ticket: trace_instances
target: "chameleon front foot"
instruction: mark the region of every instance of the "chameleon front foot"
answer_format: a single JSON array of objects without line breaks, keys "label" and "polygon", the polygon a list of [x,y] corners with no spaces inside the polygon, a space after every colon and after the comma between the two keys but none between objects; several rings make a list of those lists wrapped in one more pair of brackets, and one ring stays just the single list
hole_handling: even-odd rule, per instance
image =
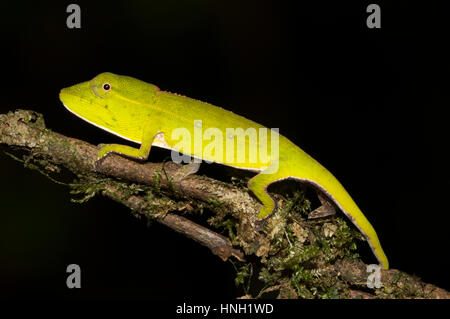
[{"label": "chameleon front foot", "polygon": [[144,150],[140,148],[139,149],[131,147],[126,145],[114,144],[100,144],[101,148],[98,154],[98,160],[102,159],[110,153],[116,153],[120,155],[140,160],[145,160],[148,156],[148,150]]},{"label": "chameleon front foot", "polygon": [[258,174],[248,181],[248,187],[253,193],[261,202],[263,205],[258,214],[257,220],[262,221],[269,217],[276,211],[277,207],[276,201],[274,199],[267,191],[268,186],[273,182],[278,179],[272,174]]},{"label": "chameleon front foot", "polygon": [[108,150],[103,148],[108,145],[106,144],[98,144],[97,148],[98,146],[100,149],[100,150],[97,156],[97,159],[94,164],[94,171],[97,172],[101,172],[101,166],[104,161],[107,157],[108,153],[109,154],[111,153],[107,151]]},{"label": "chameleon front foot", "polygon": [[114,153],[127,157],[139,160],[145,160],[148,156],[149,150],[141,148],[137,149],[126,145],[114,144],[99,144],[100,149],[98,154],[97,159],[94,165],[94,170],[98,172],[103,162],[108,156],[109,154]]}]

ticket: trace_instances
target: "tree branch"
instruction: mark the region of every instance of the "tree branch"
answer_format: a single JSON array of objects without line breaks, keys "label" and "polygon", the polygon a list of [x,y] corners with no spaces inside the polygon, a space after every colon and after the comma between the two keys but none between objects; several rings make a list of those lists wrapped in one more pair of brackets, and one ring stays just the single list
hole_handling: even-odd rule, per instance
[{"label": "tree branch", "polygon": [[[256,278],[265,284],[265,288],[252,295],[277,292],[277,298],[312,298],[316,297],[375,298],[450,298],[448,292],[395,269],[381,271],[382,289],[367,289],[366,284],[367,279],[366,266],[355,255],[355,247],[361,235],[347,226],[347,222],[337,217],[328,217],[321,220],[308,220],[307,216],[311,211],[310,203],[302,192],[289,199],[279,197],[279,211],[266,222],[262,231],[257,227],[256,218],[260,205],[246,190],[203,176],[191,175],[179,182],[173,182],[173,178],[180,166],[173,163],[141,163],[116,155],[110,155],[96,167],[97,155],[100,147],[53,132],[45,127],[43,116],[32,111],[18,110],[7,114],[0,114],[0,143],[13,148],[20,148],[28,153],[23,160],[28,166],[36,165],[47,174],[59,173],[61,166],[76,175],[82,182],[71,184],[74,193],[83,193],[87,199],[98,193],[126,205],[138,217],[144,216],[155,220],[207,247],[224,261],[233,256],[242,262],[235,282],[247,287],[253,279],[253,266],[249,263],[245,264],[244,254],[259,256],[262,268]],[[210,209],[217,215],[209,219],[210,225],[228,229],[230,234],[228,238],[174,213],[178,211],[193,211],[205,207]],[[252,297],[246,287],[246,297]]]},{"label": "tree branch", "polygon": [[[62,166],[79,176],[99,173],[133,182],[151,185],[158,182],[160,187],[166,189],[170,188],[187,196],[204,201],[215,201],[220,202],[235,212],[249,215],[258,208],[258,203],[246,193],[241,191],[234,187],[209,178],[192,175],[178,183],[171,183],[168,178],[174,175],[180,166],[172,162],[168,163],[148,163],[142,164],[111,153],[96,170],[95,165],[99,148],[83,141],[61,135],[45,128],[44,120],[41,115],[32,111],[19,110],[14,113],[0,114],[0,143],[12,146],[23,147],[35,157],[42,157],[54,164]],[[233,248],[230,241],[225,237],[175,214],[168,213],[156,219],[160,223],[195,240],[208,248],[215,254],[225,261],[232,255],[241,260],[244,259],[243,252]],[[103,194],[120,202],[139,212],[144,214],[144,200],[136,196],[128,198],[121,197],[120,191],[107,184]],[[165,174],[158,173],[164,170]]]}]

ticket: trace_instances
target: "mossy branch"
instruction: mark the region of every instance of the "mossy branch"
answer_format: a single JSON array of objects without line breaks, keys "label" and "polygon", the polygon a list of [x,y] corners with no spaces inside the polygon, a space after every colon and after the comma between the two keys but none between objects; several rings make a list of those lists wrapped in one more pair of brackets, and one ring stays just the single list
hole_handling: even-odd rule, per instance
[{"label": "mossy branch", "polygon": [[[19,148],[26,152],[20,159],[27,167],[37,169],[48,176],[60,173],[63,168],[73,173],[78,181],[69,184],[73,193],[82,195],[81,201],[85,201],[97,194],[101,194],[129,207],[134,215],[140,218],[145,217],[163,224],[206,246],[223,261],[235,256],[237,273],[236,284],[242,285],[246,294],[243,298],[258,297],[273,293],[280,298],[450,298],[449,292],[432,285],[423,283],[419,279],[394,269],[381,272],[382,288],[368,289],[366,285],[367,279],[366,265],[359,260],[356,251],[357,244],[362,238],[358,232],[348,226],[346,220],[333,216],[318,220],[308,220],[308,213],[312,210],[304,192],[298,192],[288,199],[278,196],[280,210],[261,229],[255,221],[260,205],[245,189],[203,176],[191,175],[179,182],[173,182],[172,176],[176,174],[180,166],[173,163],[142,163],[113,154],[109,156],[96,167],[96,161],[99,148],[83,141],[61,135],[46,128],[42,115],[32,111],[18,110],[7,114],[0,114],[0,143],[14,149]],[[181,211],[194,213],[207,208],[215,214],[208,221],[209,225],[227,234],[228,238],[175,213]],[[250,292],[254,280],[265,286],[254,293]],[[245,256],[258,256],[258,263],[245,261]]]}]

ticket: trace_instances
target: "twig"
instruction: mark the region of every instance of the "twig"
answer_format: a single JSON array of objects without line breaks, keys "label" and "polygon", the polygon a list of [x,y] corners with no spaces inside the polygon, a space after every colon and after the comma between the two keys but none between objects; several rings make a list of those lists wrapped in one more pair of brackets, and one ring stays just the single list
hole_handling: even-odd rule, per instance
[{"label": "twig", "polygon": [[[155,219],[160,223],[192,239],[209,248],[212,252],[214,254],[218,256],[224,261],[233,256],[241,261],[245,260],[244,255],[240,250],[233,248],[229,239],[206,228],[193,222],[186,218],[172,213],[168,213]],[[141,213],[145,213],[145,202],[141,197],[135,196],[124,197],[121,191],[112,185],[107,185],[106,189],[103,191],[103,195],[120,202],[126,205],[135,211]]]}]

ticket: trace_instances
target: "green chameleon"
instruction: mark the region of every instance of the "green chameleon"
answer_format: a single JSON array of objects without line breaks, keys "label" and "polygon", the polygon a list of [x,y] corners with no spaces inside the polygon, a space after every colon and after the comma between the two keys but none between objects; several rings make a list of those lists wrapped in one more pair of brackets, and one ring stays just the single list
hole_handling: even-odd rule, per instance
[{"label": "green chameleon", "polygon": [[[235,134],[226,133],[221,136],[216,132],[227,132],[231,128],[241,128],[244,132],[268,130],[262,126],[252,121],[216,106],[173,93],[162,91],[156,86],[131,77],[106,73],[102,73],[91,80],[61,90],[60,99],[68,110],[84,120],[111,133],[141,145],[140,149],[118,144],[103,145],[98,155],[99,160],[111,152],[139,159],[147,159],[152,145],[169,149],[201,159],[259,173],[248,181],[248,187],[263,204],[258,216],[259,221],[265,219],[276,210],[276,202],[266,190],[271,183],[286,179],[293,179],[310,184],[316,189],[323,204],[331,207],[336,206],[343,211],[363,234],[380,264],[384,269],[388,269],[388,260],[384,253],[375,230],[342,185],[327,169],[286,138],[273,131],[265,137],[256,142],[256,149],[259,153],[264,148],[269,160],[263,156],[252,158],[250,150],[243,155],[235,151],[236,147],[241,146],[250,149],[256,141],[249,138],[238,139]],[[206,133],[200,139],[200,146],[194,141],[193,145],[180,143],[179,138],[172,133],[182,127],[188,135],[194,136],[199,128]],[[216,136],[215,151],[207,142]],[[209,129],[213,129],[216,135],[206,136]],[[229,142],[237,140],[236,146]]]}]

